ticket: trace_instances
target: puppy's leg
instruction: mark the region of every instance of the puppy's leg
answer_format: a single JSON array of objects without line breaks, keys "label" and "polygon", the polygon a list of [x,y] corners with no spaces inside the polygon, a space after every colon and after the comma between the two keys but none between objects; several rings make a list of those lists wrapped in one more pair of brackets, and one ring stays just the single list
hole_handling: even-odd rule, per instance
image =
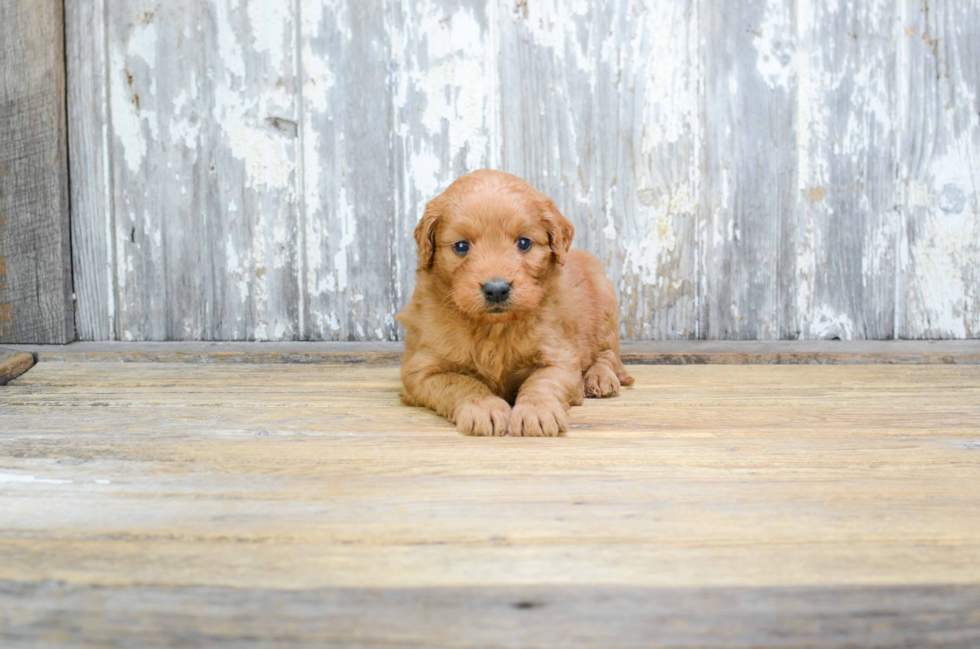
[{"label": "puppy's leg", "polygon": [[507,424],[511,411],[510,405],[503,399],[493,394],[486,385],[474,378],[457,373],[444,371],[436,360],[416,354],[403,365],[402,376],[406,394],[401,398],[409,403],[428,407],[455,424],[458,430],[466,435],[489,436],[504,436],[507,431]]},{"label": "puppy's leg", "polygon": [[[594,363],[584,374],[584,389],[587,397],[605,397],[617,394],[622,384],[618,370],[622,366],[613,350],[606,350],[599,353]],[[626,375],[631,384],[633,379]]]},{"label": "puppy's leg", "polygon": [[537,370],[528,377],[520,389],[508,425],[508,434],[512,436],[556,436],[568,428],[567,412],[570,404],[581,391],[581,375],[577,368],[558,366],[549,366]]},{"label": "puppy's leg", "polygon": [[614,367],[616,373],[622,386],[629,386],[634,384],[634,378],[628,373],[617,352],[614,357],[615,360]]}]

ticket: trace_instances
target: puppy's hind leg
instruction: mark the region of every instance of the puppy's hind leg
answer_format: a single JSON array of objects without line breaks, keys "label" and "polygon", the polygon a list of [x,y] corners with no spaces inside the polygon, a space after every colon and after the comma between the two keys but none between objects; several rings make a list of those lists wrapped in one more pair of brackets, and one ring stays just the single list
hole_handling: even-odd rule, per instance
[{"label": "puppy's hind leg", "polygon": [[618,393],[621,385],[629,385],[633,384],[633,378],[629,375],[613,350],[606,350],[599,353],[594,363],[584,374],[584,389],[586,397],[599,398],[613,396]]},{"label": "puppy's hind leg", "polygon": [[619,379],[622,386],[631,386],[634,382],[634,378],[629,374],[618,355],[617,353],[614,357],[615,361],[614,365],[617,376]]}]

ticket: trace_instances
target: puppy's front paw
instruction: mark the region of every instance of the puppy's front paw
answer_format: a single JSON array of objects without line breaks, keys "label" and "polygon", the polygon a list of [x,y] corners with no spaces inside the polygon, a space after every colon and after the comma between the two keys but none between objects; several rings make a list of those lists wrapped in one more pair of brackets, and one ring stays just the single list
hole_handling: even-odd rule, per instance
[{"label": "puppy's front paw", "polygon": [[553,401],[533,402],[520,402],[513,408],[508,425],[508,435],[513,436],[555,436],[568,429],[568,418],[566,409],[558,400]]},{"label": "puppy's front paw", "polygon": [[510,405],[504,400],[495,396],[488,396],[464,402],[455,409],[453,420],[459,431],[467,435],[484,436],[502,436],[506,434],[508,421],[511,411]]}]

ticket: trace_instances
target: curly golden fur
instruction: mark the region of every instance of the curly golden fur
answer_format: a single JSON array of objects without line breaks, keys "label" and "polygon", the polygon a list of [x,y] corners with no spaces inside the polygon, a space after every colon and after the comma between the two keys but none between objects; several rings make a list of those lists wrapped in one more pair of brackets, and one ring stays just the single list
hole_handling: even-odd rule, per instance
[{"label": "curly golden fur", "polygon": [[633,382],[619,358],[618,310],[614,290],[598,259],[585,251],[570,249],[575,227],[556,209],[552,201],[517,176],[483,169],[460,177],[429,204],[415,231],[418,253],[417,285],[411,300],[397,318],[406,330],[406,348],[402,365],[403,399],[407,404],[425,406],[454,422],[461,432],[474,435],[554,436],[567,429],[569,406],[582,404],[583,397],[614,396],[620,388]]}]

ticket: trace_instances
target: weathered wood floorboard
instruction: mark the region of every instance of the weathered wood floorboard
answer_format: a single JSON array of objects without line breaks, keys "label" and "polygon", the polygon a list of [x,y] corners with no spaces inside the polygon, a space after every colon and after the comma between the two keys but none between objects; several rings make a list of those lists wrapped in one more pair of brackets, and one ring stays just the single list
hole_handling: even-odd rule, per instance
[{"label": "weathered wood floorboard", "polygon": [[[301,646],[386,647],[638,647],[819,647],[823,648],[933,646],[949,649],[974,649],[980,641],[980,588],[969,586],[790,588],[722,588],[540,587],[270,590],[211,587],[120,587],[46,583],[0,582],[0,597],[16,624],[8,649],[33,649],[35,637],[57,638],[45,646],[176,647],[200,646],[265,647]],[[278,621],[270,625],[269,610],[275,609]]]},{"label": "weathered wood floorboard", "polygon": [[[622,359],[628,364],[975,364],[980,363],[980,341],[810,341],[806,342],[696,341],[668,341],[627,342],[622,344]],[[211,363],[342,363],[397,364],[404,346],[399,342],[354,343],[334,342],[241,343],[227,342],[165,342],[155,343],[80,342],[67,345],[12,345],[12,349],[34,353],[40,361],[202,362]]]},{"label": "weathered wood floorboard", "polygon": [[429,411],[399,404],[398,368],[363,365],[277,365],[64,362],[46,361],[0,390],[0,640],[4,646],[174,646],[181,644],[396,646],[975,646],[980,632],[980,365],[633,366],[637,384],[619,396],[573,409],[569,434],[559,439],[466,438]]}]

